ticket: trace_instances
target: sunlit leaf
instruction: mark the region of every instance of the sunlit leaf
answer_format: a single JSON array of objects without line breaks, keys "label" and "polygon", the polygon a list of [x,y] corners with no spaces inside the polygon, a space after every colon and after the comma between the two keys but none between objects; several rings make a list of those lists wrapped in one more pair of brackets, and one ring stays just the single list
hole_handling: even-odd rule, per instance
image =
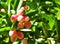
[{"label": "sunlit leaf", "polygon": [[50,27],[50,29],[51,31],[53,27],[55,22],[54,23],[54,18],[53,20],[52,16],[48,15],[43,15],[41,16],[50,22],[48,23]]},{"label": "sunlit leaf", "polygon": [[55,2],[56,3],[60,5],[60,0],[54,0]]},{"label": "sunlit leaf", "polygon": [[10,29],[10,27],[3,27],[5,28],[0,28],[0,32],[3,31],[9,31]]}]

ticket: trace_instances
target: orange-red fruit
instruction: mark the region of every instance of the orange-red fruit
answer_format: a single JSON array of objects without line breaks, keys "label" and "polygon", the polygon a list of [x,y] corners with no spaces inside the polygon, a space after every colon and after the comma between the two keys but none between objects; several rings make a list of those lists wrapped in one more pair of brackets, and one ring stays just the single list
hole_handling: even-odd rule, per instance
[{"label": "orange-red fruit", "polygon": [[23,7],[25,8],[23,9],[28,10],[28,6],[27,5]]},{"label": "orange-red fruit", "polygon": [[18,23],[18,27],[20,28],[24,28],[24,27],[23,23]]},{"label": "orange-red fruit", "polygon": [[22,22],[24,22],[24,16],[20,15],[17,17],[17,21]]},{"label": "orange-red fruit", "polygon": [[15,22],[17,19],[17,15],[12,15],[10,19],[11,19],[11,21]]},{"label": "orange-red fruit", "polygon": [[13,30],[13,32],[12,36],[15,37],[17,35],[17,31],[15,30]]},{"label": "orange-red fruit", "polygon": [[19,39],[23,39],[24,38],[24,34],[21,32],[17,32],[17,36]]},{"label": "orange-red fruit", "polygon": [[25,16],[24,15],[25,21],[29,21],[31,19],[27,16]]},{"label": "orange-red fruit", "polygon": [[21,44],[27,44],[27,39],[23,39],[21,42]]},{"label": "orange-red fruit", "polygon": [[33,25],[29,22],[25,22],[24,25],[26,28],[29,28]]},{"label": "orange-red fruit", "polygon": [[18,15],[24,15],[24,10],[22,9],[18,11],[17,14]]},{"label": "orange-red fruit", "polygon": [[11,37],[11,42],[16,42],[17,38],[18,37]]},{"label": "orange-red fruit", "polygon": [[14,37],[17,35],[17,31],[15,30],[9,32],[9,36]]}]

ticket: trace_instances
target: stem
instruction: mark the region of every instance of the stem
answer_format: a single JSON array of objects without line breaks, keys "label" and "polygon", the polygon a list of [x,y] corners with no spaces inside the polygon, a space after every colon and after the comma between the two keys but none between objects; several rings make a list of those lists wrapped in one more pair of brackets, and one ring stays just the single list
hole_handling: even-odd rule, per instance
[{"label": "stem", "polygon": [[13,28],[15,23],[13,23],[11,27],[11,31],[12,29]]},{"label": "stem", "polygon": [[35,44],[38,44],[37,40],[36,42],[35,40]]},{"label": "stem", "polygon": [[48,44],[51,44],[51,41],[49,40],[47,40]]},{"label": "stem", "polygon": [[20,0],[19,5],[18,3],[17,12],[21,7],[23,2],[24,1]]},{"label": "stem", "polygon": [[10,16],[10,6],[11,0],[7,0],[8,10],[8,16]]},{"label": "stem", "polygon": [[14,5],[13,9],[15,9],[15,7],[17,0],[14,1]]},{"label": "stem", "polygon": [[56,30],[57,36],[57,42],[58,40],[58,36],[59,38],[58,31],[58,26],[57,21],[54,17],[55,21]]},{"label": "stem", "polygon": [[46,36],[44,37],[49,37],[49,34],[45,24],[43,22],[43,27],[42,27],[44,35]]},{"label": "stem", "polygon": [[8,13],[10,17],[10,3],[8,6]]}]

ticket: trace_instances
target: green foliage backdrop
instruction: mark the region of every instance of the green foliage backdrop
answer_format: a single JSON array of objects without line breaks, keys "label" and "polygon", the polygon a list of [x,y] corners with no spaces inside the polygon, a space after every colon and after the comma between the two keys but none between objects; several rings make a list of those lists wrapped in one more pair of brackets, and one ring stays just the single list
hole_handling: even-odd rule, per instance
[{"label": "green foliage backdrop", "polygon": [[[0,44],[12,44],[11,40],[10,42],[9,32],[11,29],[12,28],[13,29],[17,27],[15,25],[17,24],[14,24],[13,28],[12,25],[13,24],[10,19],[10,16],[13,14],[17,13],[18,10],[23,6],[28,5],[29,7],[29,9],[24,11],[26,12],[24,14],[30,17],[30,22],[32,23],[32,27],[29,29],[32,31],[29,32],[28,30],[27,32],[25,31],[23,32],[25,36],[25,38],[28,38],[28,44],[58,44],[59,43],[60,44],[59,41],[60,43],[60,0],[27,0],[26,2],[22,2],[22,0],[0,0]],[[1,12],[2,7],[3,8],[5,9],[5,12]],[[20,40],[17,40],[18,44],[20,43]],[[32,38],[30,38],[31,35]]]}]

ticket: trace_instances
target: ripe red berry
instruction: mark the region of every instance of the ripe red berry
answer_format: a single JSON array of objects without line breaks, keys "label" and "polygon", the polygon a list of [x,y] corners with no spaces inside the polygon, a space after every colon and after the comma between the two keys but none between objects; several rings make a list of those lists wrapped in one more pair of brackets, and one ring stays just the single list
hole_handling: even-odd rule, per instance
[{"label": "ripe red berry", "polygon": [[18,37],[11,37],[11,42],[16,42],[17,38]]},{"label": "ripe red berry", "polygon": [[18,15],[24,15],[24,10],[22,9],[18,11],[17,14]]},{"label": "ripe red berry", "polygon": [[21,32],[17,32],[17,36],[19,39],[23,39],[24,38],[24,34]]},{"label": "ripe red berry", "polygon": [[25,22],[24,25],[26,28],[29,28],[33,25],[29,22]]},{"label": "ripe red berry", "polygon": [[28,6],[26,4],[24,7],[25,10],[28,10]]},{"label": "ripe red berry", "polygon": [[27,16],[25,16],[24,15],[25,21],[29,21],[31,19]]},{"label": "ripe red berry", "polygon": [[20,28],[24,28],[24,27],[23,23],[18,23],[18,27]]},{"label": "ripe red berry", "polygon": [[17,31],[15,30],[9,32],[9,36],[14,37],[17,35]]},{"label": "ripe red berry", "polygon": [[17,21],[22,22],[24,22],[24,16],[21,15],[17,17]]},{"label": "ripe red berry", "polygon": [[12,15],[10,19],[11,19],[12,22],[15,22],[17,19],[17,15]]},{"label": "ripe red berry", "polygon": [[27,44],[27,39],[23,38],[25,39],[21,40],[21,44]]},{"label": "ripe red berry", "polygon": [[11,36],[16,36],[17,35],[17,31],[15,30],[13,30],[13,35]]}]

